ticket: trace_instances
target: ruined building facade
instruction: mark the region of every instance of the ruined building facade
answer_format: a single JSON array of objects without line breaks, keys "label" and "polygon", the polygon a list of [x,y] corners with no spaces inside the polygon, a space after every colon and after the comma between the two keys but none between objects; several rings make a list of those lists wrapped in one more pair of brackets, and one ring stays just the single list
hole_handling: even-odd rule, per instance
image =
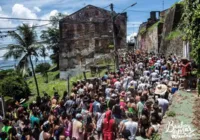
[{"label": "ruined building facade", "polygon": [[178,29],[177,31],[179,24],[183,21],[181,20],[182,16],[182,12],[183,8],[182,4],[177,3],[172,7],[166,10],[159,12],[160,17],[156,18],[156,12],[151,12],[150,17],[147,22],[145,22],[140,25],[139,32],[137,38],[137,45],[136,49],[137,49],[149,52],[148,53],[152,52],[156,54],[163,54],[166,56],[170,56],[168,55],[172,54],[180,58],[184,57],[189,59],[190,55],[190,48],[191,50],[189,43],[183,40],[181,33],[182,34]]},{"label": "ruined building facade", "polygon": [[[60,47],[60,52],[59,56],[60,66],[60,72],[68,71],[70,69],[74,69],[77,67],[81,68],[81,66],[86,65],[89,60],[93,59],[95,54],[100,53],[104,53],[102,54],[109,53],[113,48],[113,37],[112,14],[110,11],[90,5],[89,5],[66,17],[60,21],[60,40],[61,38]],[[126,13],[120,14],[116,17],[115,23],[117,28],[117,45],[119,48],[126,47],[126,24],[127,20]]]}]

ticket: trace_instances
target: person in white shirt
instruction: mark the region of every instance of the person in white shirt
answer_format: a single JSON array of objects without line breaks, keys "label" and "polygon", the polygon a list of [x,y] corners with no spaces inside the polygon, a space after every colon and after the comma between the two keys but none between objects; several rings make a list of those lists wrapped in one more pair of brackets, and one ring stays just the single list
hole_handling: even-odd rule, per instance
[{"label": "person in white shirt", "polygon": [[162,116],[164,116],[166,111],[167,111],[169,105],[169,101],[163,98],[158,98],[156,102],[159,106],[160,107],[162,108]]},{"label": "person in white shirt", "polygon": [[156,62],[154,65],[157,70],[161,65],[161,64]]},{"label": "person in white shirt", "polygon": [[145,90],[147,85],[145,84],[147,83],[140,83],[138,86],[138,90],[144,91]]},{"label": "person in white shirt", "polygon": [[128,116],[128,120],[123,124],[122,128],[122,132],[125,130],[130,132],[130,137],[129,135],[127,139],[130,140],[135,140],[137,131],[138,131],[138,122],[136,122],[136,120],[137,116],[131,113],[128,113],[127,116]]},{"label": "person in white shirt", "polygon": [[111,89],[111,85],[107,85],[109,86],[105,89],[106,99],[109,100],[111,96],[110,93]]},{"label": "person in white shirt", "polygon": [[151,123],[152,123],[150,128],[148,128],[148,130],[146,132],[146,137],[148,138],[152,138],[150,137],[154,135],[152,134],[158,133],[158,131],[160,126],[161,125],[157,123],[157,118],[156,120],[155,116],[151,116]]},{"label": "person in white shirt", "polygon": [[143,70],[144,65],[141,61],[139,64],[138,62],[138,68],[141,70]]},{"label": "person in white shirt", "polygon": [[152,85],[156,82],[158,81],[159,77],[158,73],[154,71],[155,72],[151,73],[150,77],[152,84]]},{"label": "person in white shirt", "polygon": [[138,83],[136,82],[138,81],[132,80],[131,80],[128,86],[128,89],[132,83],[134,87],[135,88],[136,88]]},{"label": "person in white shirt", "polygon": [[132,69],[130,72],[130,76],[134,77],[134,73]]},{"label": "person in white shirt", "polygon": [[117,80],[114,84],[115,88],[119,90],[121,89],[121,83],[118,78]]},{"label": "person in white shirt", "polygon": [[150,75],[150,71],[149,70],[145,70],[144,72],[143,70],[143,76],[145,76]]},{"label": "person in white shirt", "polygon": [[169,74],[169,70],[165,70],[161,73],[164,75],[168,75]]}]

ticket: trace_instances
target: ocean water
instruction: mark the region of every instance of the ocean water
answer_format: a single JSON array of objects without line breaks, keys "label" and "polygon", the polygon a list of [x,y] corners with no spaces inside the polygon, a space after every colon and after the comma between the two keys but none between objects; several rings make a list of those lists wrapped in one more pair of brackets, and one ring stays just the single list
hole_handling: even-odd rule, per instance
[{"label": "ocean water", "polygon": [[[16,67],[14,66],[17,66],[18,62],[17,60],[0,60],[0,70],[12,69]],[[33,59],[33,63],[35,67],[36,65],[44,62],[44,60],[38,60],[36,63]],[[45,62],[52,64],[51,60],[45,60]]]}]

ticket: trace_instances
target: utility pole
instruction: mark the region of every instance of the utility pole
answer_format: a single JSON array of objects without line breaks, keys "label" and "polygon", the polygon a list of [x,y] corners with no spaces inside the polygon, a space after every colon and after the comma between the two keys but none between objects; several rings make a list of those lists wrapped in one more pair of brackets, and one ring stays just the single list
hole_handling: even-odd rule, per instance
[{"label": "utility pole", "polygon": [[70,92],[70,75],[68,75],[67,78],[67,89],[69,95]]},{"label": "utility pole", "polygon": [[2,94],[0,100],[1,101],[2,111],[3,119],[5,119],[5,107],[4,96]]},{"label": "utility pole", "polygon": [[164,12],[165,2],[165,1],[163,0],[162,7],[163,5],[163,10]]},{"label": "utility pole", "polygon": [[111,2],[110,6],[112,14],[111,17],[112,15],[112,19],[113,33],[113,44],[114,42],[113,46],[114,44],[115,59],[115,69],[119,70],[119,60],[118,55],[119,57],[118,51],[117,40],[116,29],[117,31],[116,27],[115,20],[120,14],[124,12],[129,8],[134,6],[138,3],[135,3],[131,5],[124,9],[121,13],[115,14],[114,9],[113,11],[113,7],[114,7],[112,3]]},{"label": "utility pole", "polygon": [[113,33],[113,43],[114,47],[115,59],[115,67],[118,71],[119,69],[119,65],[118,52],[117,39],[116,32],[115,17],[115,13],[113,9],[113,7],[114,7],[112,3],[111,2],[110,6],[112,14],[112,19]]}]

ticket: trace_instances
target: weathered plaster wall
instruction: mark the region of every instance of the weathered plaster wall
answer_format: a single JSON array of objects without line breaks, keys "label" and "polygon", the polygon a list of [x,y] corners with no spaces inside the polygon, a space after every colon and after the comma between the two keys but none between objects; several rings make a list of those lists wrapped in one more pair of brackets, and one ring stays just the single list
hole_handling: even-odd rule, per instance
[{"label": "weathered plaster wall", "polygon": [[151,30],[147,30],[144,34],[139,34],[138,39],[137,37],[138,43],[138,45],[139,49],[144,50],[150,53],[151,52],[158,53],[158,28],[156,25],[155,27],[150,29]]},{"label": "weathered plaster wall", "polygon": [[166,55],[166,56],[172,53],[173,54],[175,54],[181,57],[183,56],[183,40],[179,37],[175,38],[171,40],[168,40],[166,39],[167,37],[170,33],[172,31],[176,28],[178,23],[180,22],[181,14],[181,9],[180,5],[176,5],[168,11],[166,15],[165,20],[163,27],[163,34],[161,42],[160,51],[160,53],[162,53]]},{"label": "weathered plaster wall", "polygon": [[162,14],[162,18],[165,18],[164,23],[159,24],[152,29],[152,27],[148,27],[144,33],[142,35],[141,32],[141,27],[140,29],[137,40],[138,46],[139,49],[149,51],[147,52],[161,53],[166,55],[167,56],[171,53],[181,57],[183,56],[183,41],[180,36],[173,39],[169,40],[166,39],[172,31],[176,29],[179,22],[180,22],[181,16],[181,9],[182,9],[181,5],[177,5],[173,7],[167,10],[168,11],[161,12]]},{"label": "weathered plaster wall", "polygon": [[[91,59],[95,58],[95,53],[100,53],[104,54],[109,53],[111,49],[109,47],[113,42],[113,36],[112,31],[113,33],[112,23],[111,12],[104,9],[100,8],[90,5],[89,5],[66,17],[60,21],[60,38],[61,38],[59,59],[60,61],[60,71],[66,71],[74,68],[77,66],[85,66]],[[126,47],[126,24],[127,20],[126,13],[118,15],[115,21],[116,26],[117,30],[116,35],[117,33],[117,41],[116,45],[118,48],[122,48]]]},{"label": "weathered plaster wall", "polygon": [[162,49],[162,53],[166,55],[164,56],[169,56],[171,54],[177,55],[176,56],[181,58],[182,56],[183,58],[183,41],[181,37],[177,37],[179,38],[176,38],[172,40],[171,39],[167,45],[164,45],[167,47]]}]

